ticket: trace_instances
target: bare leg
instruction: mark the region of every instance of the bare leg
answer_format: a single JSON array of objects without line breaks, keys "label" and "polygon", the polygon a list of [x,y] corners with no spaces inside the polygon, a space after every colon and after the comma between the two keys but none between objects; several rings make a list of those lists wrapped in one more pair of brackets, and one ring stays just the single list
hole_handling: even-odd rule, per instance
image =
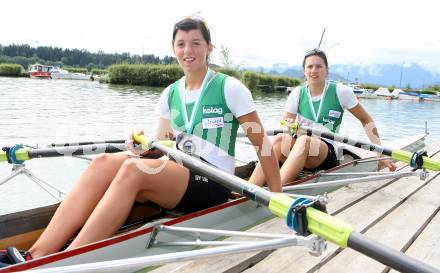
[{"label": "bare leg", "polygon": [[[294,138],[288,134],[277,134],[273,139],[273,144],[272,142],[274,153],[278,161],[284,162],[289,154],[291,149],[295,142]],[[260,163],[258,163],[253,172],[249,180],[250,182],[259,186],[265,186],[266,182],[262,168]]]},{"label": "bare leg", "polygon": [[34,258],[53,253],[60,250],[65,243],[77,232],[86,221],[114,178],[121,165],[128,158],[126,154],[119,153],[110,155],[106,154],[101,155],[94,159],[67,196],[60,205],[47,227],[35,244],[31,247],[30,252]]},{"label": "bare leg", "polygon": [[317,168],[325,159],[328,153],[328,149],[327,145],[321,140],[319,138],[307,136],[304,135],[297,138],[296,142],[292,150],[280,170],[282,185],[294,181],[302,170],[306,167],[306,168],[311,169]]},{"label": "bare leg", "polygon": [[[189,174],[189,170],[181,166],[174,162],[166,160],[138,159],[131,159],[125,161],[110,186],[76,238],[68,248],[70,249],[103,239],[111,236],[117,231],[126,219],[135,200],[142,201],[150,200],[163,207],[168,208],[174,208],[183,196],[188,185]],[[163,166],[162,170],[154,174],[144,172],[136,165],[139,164],[154,169]]]}]

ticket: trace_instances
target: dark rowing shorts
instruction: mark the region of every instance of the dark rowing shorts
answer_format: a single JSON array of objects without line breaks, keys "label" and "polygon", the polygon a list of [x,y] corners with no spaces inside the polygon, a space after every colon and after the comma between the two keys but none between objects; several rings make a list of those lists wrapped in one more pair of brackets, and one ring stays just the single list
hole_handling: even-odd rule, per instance
[{"label": "dark rowing shorts", "polygon": [[334,146],[325,140],[321,138],[321,142],[322,141],[326,144],[328,148],[328,152],[327,156],[323,162],[316,168],[311,170],[307,169],[308,170],[312,172],[315,172],[321,170],[325,170],[333,168],[339,165],[340,163],[338,159],[337,158],[335,151]]},{"label": "dark rowing shorts", "polygon": [[173,210],[184,212],[191,212],[211,207],[225,202],[232,197],[231,191],[219,184],[211,180],[204,176],[194,172],[191,169],[187,188],[185,194],[177,205]]}]

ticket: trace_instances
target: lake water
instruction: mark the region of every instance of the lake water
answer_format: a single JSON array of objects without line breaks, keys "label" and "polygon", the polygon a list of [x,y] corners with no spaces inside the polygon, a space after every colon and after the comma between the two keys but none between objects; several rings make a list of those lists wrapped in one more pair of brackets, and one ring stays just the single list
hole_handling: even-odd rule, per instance
[{"label": "lake water", "polygon": [[[0,78],[0,146],[2,147],[20,143],[35,145],[42,145],[55,142],[71,142],[112,139],[125,139],[131,131],[143,129],[148,135],[153,135],[158,119],[156,108],[162,88],[119,86],[86,81],[38,80],[23,78]],[[427,102],[370,100],[364,99],[361,103],[373,117],[384,142],[424,132],[426,120],[430,134],[427,140],[428,144],[440,141],[440,102]],[[53,198],[22,174],[0,186],[0,214],[29,208],[55,202]],[[53,158],[51,159],[36,159],[26,162],[26,167],[37,176],[67,191],[88,163],[84,160],[75,158]],[[282,116],[287,94],[254,93],[254,97],[259,114],[266,129],[276,129]],[[359,122],[348,112],[345,116],[340,133],[351,137],[367,139]],[[244,152],[238,152],[238,159],[245,160],[256,157],[250,148],[240,145]],[[11,165],[0,161],[0,182],[11,173]]]}]

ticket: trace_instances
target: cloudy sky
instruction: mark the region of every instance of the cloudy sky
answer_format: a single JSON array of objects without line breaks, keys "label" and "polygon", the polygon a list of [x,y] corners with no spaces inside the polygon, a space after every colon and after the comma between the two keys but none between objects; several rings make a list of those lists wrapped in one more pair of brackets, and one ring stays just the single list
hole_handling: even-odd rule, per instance
[{"label": "cloudy sky", "polygon": [[253,1],[227,1],[217,2],[202,0],[173,1],[169,0],[130,0],[118,1],[114,0],[36,1],[15,0],[3,1],[0,7],[0,44],[25,43],[35,46],[57,46],[65,48],[84,48],[92,52],[102,50],[109,53],[128,52],[136,54],[151,53],[160,56],[173,55],[170,43],[173,24],[181,17],[199,12],[206,20],[212,32],[213,43],[217,48],[213,59],[218,62],[221,45],[227,47],[230,52],[230,57],[235,64],[268,67],[275,63],[300,64],[305,51],[317,46],[323,29],[327,30],[322,47],[328,52],[330,63],[377,64],[385,63],[406,64],[417,63],[440,74],[440,13],[434,0],[401,1],[389,0],[340,1],[336,0],[296,1],[287,0]]}]

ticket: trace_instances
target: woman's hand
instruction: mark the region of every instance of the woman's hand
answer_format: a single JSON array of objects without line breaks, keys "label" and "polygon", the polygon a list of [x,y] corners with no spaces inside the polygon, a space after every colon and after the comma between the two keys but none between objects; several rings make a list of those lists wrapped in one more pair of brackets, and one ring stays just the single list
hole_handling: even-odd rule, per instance
[{"label": "woman's hand", "polygon": [[[125,142],[125,147],[126,147],[128,151],[130,151],[135,155],[141,156],[142,155],[146,152],[149,152],[143,150],[141,145],[135,142],[133,135],[135,132],[132,131]],[[142,135],[145,133],[142,131],[140,131],[137,133]]]},{"label": "woman's hand", "polygon": [[283,119],[286,121],[290,124],[291,124],[295,122],[295,118],[288,117],[288,118]]},{"label": "woman's hand", "polygon": [[[142,149],[142,145],[137,143],[136,142],[132,136],[136,133],[132,131],[125,142],[125,145],[127,150],[132,152],[135,155],[142,157],[153,158],[157,158],[155,159],[162,157],[163,154],[161,152],[154,148],[150,148],[149,150],[144,150]],[[140,131],[136,134],[144,135],[144,131]]]},{"label": "woman's hand", "polygon": [[391,159],[381,159],[383,160],[379,160],[377,166],[378,166],[378,170],[382,170],[381,169],[386,167],[391,171],[395,171],[397,167],[393,162]]}]

